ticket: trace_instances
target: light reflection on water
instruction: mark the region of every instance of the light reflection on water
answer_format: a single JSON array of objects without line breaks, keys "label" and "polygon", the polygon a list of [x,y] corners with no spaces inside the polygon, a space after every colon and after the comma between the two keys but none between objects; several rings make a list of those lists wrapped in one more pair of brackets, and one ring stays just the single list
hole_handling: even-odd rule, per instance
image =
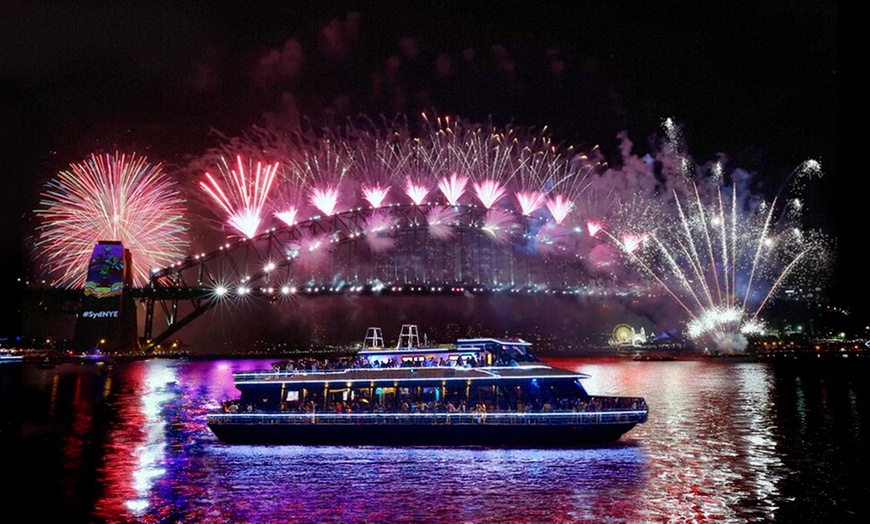
[{"label": "light reflection on water", "polygon": [[747,519],[770,520],[775,515],[777,487],[784,473],[776,456],[770,404],[771,386],[768,379],[769,370],[759,363],[737,363],[725,365],[703,361],[679,361],[675,362],[642,362],[557,364],[593,375],[586,383],[590,391],[604,391],[608,394],[636,394],[645,396],[650,407],[649,421],[635,428],[629,435],[644,445],[649,476],[639,517],[645,521],[661,521],[663,508],[668,508],[667,518],[674,521],[720,521],[741,522]]},{"label": "light reflection on water", "polygon": [[106,515],[120,515],[126,511],[135,517],[143,517],[149,510],[149,499],[155,482],[167,472],[165,466],[168,442],[166,429],[167,423],[165,416],[168,402],[178,397],[171,387],[176,383],[176,368],[165,361],[154,361],[151,365],[131,367],[128,375],[130,388],[127,395],[120,397],[116,403],[120,419],[127,422],[109,434],[105,448],[106,466],[102,472],[112,489],[107,491],[107,497],[97,503],[99,513]]},{"label": "light reflection on water", "polygon": [[[31,474],[49,500],[56,499],[59,514],[80,514],[86,520],[125,522],[716,522],[848,520],[856,515],[855,494],[868,494],[867,483],[845,484],[850,473],[867,466],[864,417],[869,413],[867,393],[861,373],[803,371],[754,362],[689,361],[639,362],[616,359],[561,359],[550,363],[592,375],[584,383],[591,393],[644,396],[650,406],[649,421],[635,428],[614,445],[591,449],[541,450],[358,447],[230,446],[219,443],[205,426],[205,412],[238,393],[232,386],[232,371],[266,368],[270,362],[253,360],[199,361],[153,360],[110,364],[100,370],[66,365],[53,370],[23,369],[25,447],[45,454],[40,473]],[[57,486],[43,480],[57,474]]]},{"label": "light reflection on water", "polygon": [[504,522],[508,515],[514,522],[574,521],[604,510],[618,522],[630,517],[625,506],[612,507],[611,486],[619,484],[619,491],[640,489],[643,463],[642,451],[635,447],[615,447],[610,449],[553,451],[462,449],[351,447],[301,447],[227,446],[213,443],[197,460],[199,467],[210,471],[196,491],[211,493],[210,497],[190,507],[188,514],[196,520],[250,522],[305,520],[315,522],[339,518],[347,522]]}]

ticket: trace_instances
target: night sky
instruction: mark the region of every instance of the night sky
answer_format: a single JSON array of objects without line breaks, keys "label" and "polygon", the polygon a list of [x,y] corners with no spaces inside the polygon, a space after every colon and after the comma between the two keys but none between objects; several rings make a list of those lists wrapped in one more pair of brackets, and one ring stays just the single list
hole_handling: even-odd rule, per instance
[{"label": "night sky", "polygon": [[[336,120],[361,113],[393,115],[430,109],[467,118],[540,127],[547,124],[555,140],[587,147],[598,144],[609,158],[616,147],[616,133],[626,129],[636,144],[661,131],[661,120],[671,116],[682,124],[690,155],[702,162],[723,151],[740,166],[758,171],[758,190],[772,193],[791,170],[809,157],[821,161],[825,174],[809,203],[816,221],[839,239],[839,264],[832,298],[862,315],[868,284],[858,260],[862,250],[854,205],[860,205],[861,185],[839,165],[840,11],[838,2],[779,1],[713,2],[477,2],[459,1],[350,3],[323,1],[209,3],[135,2],[0,2],[0,136],[6,161],[0,167],[3,184],[2,220],[3,296],[20,296],[17,277],[34,273],[26,247],[40,186],[58,171],[96,151],[133,150],[172,166],[216,144],[211,128],[229,134],[297,114]],[[3,317],[3,334],[16,334],[17,318]]]}]

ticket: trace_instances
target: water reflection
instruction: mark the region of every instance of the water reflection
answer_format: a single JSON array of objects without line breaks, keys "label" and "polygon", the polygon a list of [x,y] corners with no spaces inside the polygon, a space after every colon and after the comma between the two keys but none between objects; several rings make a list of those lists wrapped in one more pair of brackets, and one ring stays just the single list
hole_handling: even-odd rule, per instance
[{"label": "water reflection", "polygon": [[648,454],[649,477],[643,495],[641,520],[661,520],[663,508],[668,508],[667,517],[676,521],[710,521],[742,522],[748,520],[770,520],[777,509],[776,498],[783,475],[782,463],[777,457],[777,427],[772,413],[770,369],[759,363],[725,363],[699,360],[668,362],[622,362],[575,363],[573,369],[591,374],[592,378],[584,382],[591,391],[606,390],[607,394],[644,395],[650,407],[649,421],[627,435],[643,445]]},{"label": "water reflection", "polygon": [[640,362],[596,359],[553,361],[557,365],[593,375],[585,383],[591,393],[645,396],[651,409],[648,422],[633,429],[614,445],[595,449],[541,450],[355,447],[231,446],[218,442],[205,425],[206,412],[237,393],[232,384],[232,371],[264,368],[270,362],[251,360],[203,361],[149,360],[98,366],[60,366],[55,370],[24,370],[23,393],[10,396],[22,399],[23,440],[36,454],[25,476],[25,489],[42,491],[48,501],[57,500],[58,514],[81,516],[85,521],[138,522],[688,522],[807,521],[833,515],[839,521],[854,519],[857,502],[870,493],[867,482],[855,482],[868,464],[865,428],[870,404],[864,375],[849,368],[807,369],[748,363],[709,361]]},{"label": "water reflection", "polygon": [[[339,514],[344,521],[401,522],[439,521],[464,522],[503,522],[507,514],[517,522],[555,521],[566,522],[607,516],[617,522],[630,521],[637,508],[612,497],[614,491],[622,493],[642,490],[644,457],[641,450],[633,445],[594,450],[570,450],[554,451],[416,448],[227,446],[215,443],[199,458],[200,466],[211,473],[202,489],[213,496],[193,510],[194,518],[212,521],[283,521],[303,518],[314,522],[334,519]],[[231,484],[232,490],[222,488]]]}]

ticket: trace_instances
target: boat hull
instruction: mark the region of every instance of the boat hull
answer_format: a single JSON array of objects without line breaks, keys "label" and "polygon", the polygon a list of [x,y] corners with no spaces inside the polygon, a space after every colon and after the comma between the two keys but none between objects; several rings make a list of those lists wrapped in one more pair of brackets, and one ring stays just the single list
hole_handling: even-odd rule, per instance
[{"label": "boat hull", "polygon": [[594,446],[616,441],[635,426],[637,422],[564,424],[508,424],[490,423],[468,424],[363,424],[359,425],[323,423],[310,424],[286,423],[253,423],[223,421],[209,423],[210,429],[221,441],[232,444],[334,445],[431,446],[470,446],[556,448]]}]

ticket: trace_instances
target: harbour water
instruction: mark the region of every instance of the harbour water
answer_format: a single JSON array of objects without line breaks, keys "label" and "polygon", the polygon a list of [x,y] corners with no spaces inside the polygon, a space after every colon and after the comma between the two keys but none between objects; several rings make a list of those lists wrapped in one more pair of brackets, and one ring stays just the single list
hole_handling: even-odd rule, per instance
[{"label": "harbour water", "polygon": [[645,397],[650,407],[649,420],[612,445],[586,449],[537,450],[357,447],[231,446],[218,442],[205,425],[205,413],[235,395],[231,372],[265,368],[272,360],[150,360],[61,364],[51,369],[19,364],[0,367],[0,444],[3,464],[5,515],[27,515],[27,520],[77,522],[245,522],[427,523],[546,522],[864,522],[870,493],[870,419],[869,362],[865,359],[830,359],[743,363],[728,358],[667,361],[635,361],[617,358],[548,359],[549,363],[592,375],[584,384],[591,393]]}]

